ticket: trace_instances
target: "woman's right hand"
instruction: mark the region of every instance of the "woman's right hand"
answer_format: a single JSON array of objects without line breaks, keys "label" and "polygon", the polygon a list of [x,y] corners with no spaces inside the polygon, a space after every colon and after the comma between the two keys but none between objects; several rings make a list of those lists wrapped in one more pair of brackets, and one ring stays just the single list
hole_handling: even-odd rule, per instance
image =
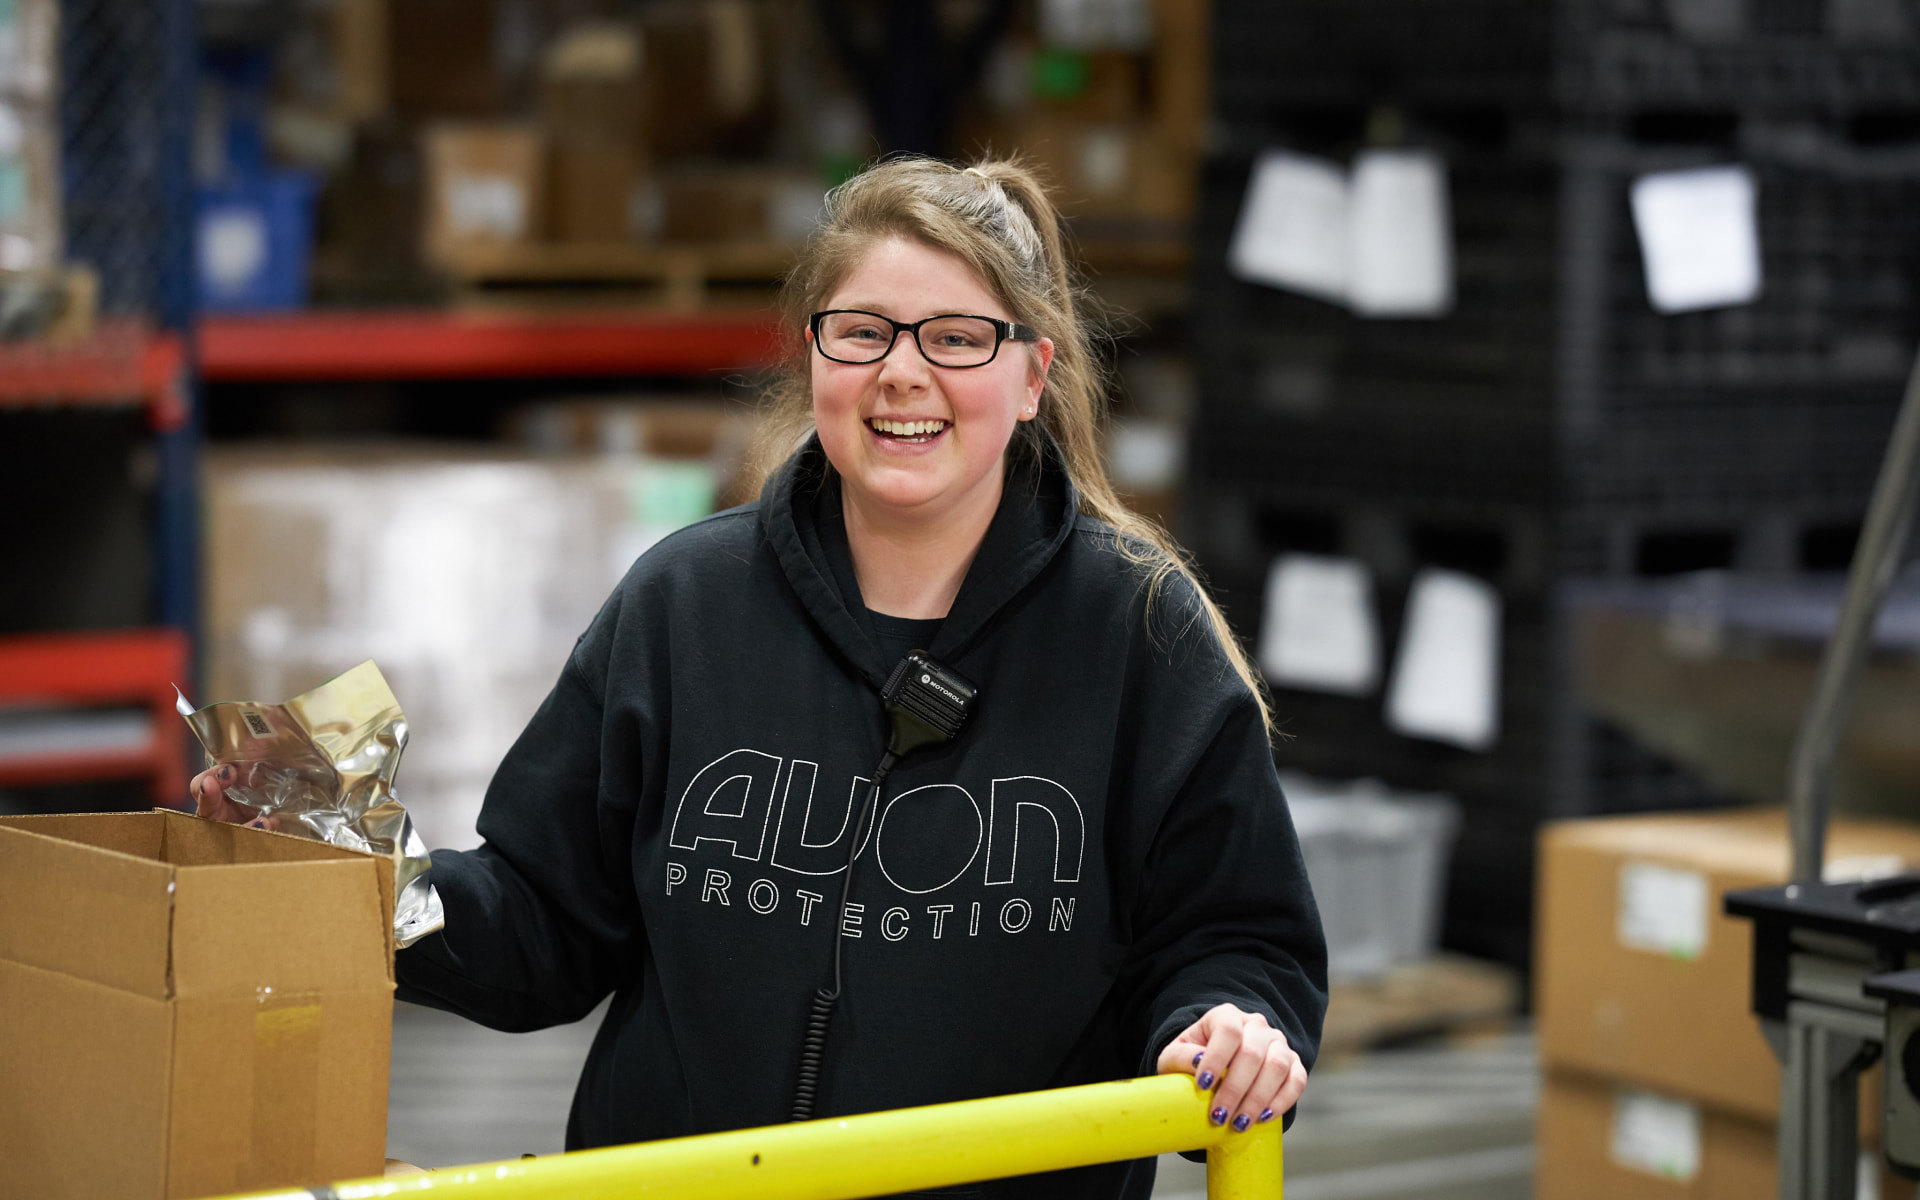
[{"label": "woman's right hand", "polygon": [[195,814],[205,818],[269,830],[278,829],[277,817],[260,818],[256,810],[227,797],[225,788],[238,781],[236,768],[231,764],[216,764],[194,777],[190,785],[190,794],[195,804]]}]

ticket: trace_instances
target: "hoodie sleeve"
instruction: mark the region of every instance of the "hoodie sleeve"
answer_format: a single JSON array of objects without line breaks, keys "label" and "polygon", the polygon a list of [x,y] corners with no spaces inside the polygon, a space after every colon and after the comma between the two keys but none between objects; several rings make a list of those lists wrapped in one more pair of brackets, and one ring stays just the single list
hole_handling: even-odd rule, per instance
[{"label": "hoodie sleeve", "polygon": [[429,876],[447,911],[445,928],[398,954],[398,999],[453,1011],[497,1030],[521,1032],[579,1020],[618,983],[626,965],[640,962],[643,933],[627,865],[634,815],[609,805],[600,788],[602,701],[577,648],[555,686],[504,759],[489,786],[477,827],[485,842],[477,851],[434,851]]},{"label": "hoodie sleeve", "polygon": [[1298,842],[1277,777],[1258,708],[1250,696],[1232,704],[1167,811],[1150,846],[1135,912],[1135,935],[1130,956],[1139,1029],[1146,1033],[1140,1073],[1153,1074],[1162,1048],[1212,1007],[1225,1002],[1264,1015],[1311,1067],[1316,1056],[1327,999],[1325,942]]}]

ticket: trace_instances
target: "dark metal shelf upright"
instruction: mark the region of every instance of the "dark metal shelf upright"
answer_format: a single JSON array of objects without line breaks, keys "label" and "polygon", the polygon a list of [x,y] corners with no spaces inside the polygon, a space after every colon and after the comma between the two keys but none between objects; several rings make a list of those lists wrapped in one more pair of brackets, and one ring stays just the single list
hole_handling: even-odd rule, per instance
[{"label": "dark metal shelf upright", "polygon": [[175,335],[186,349],[180,393],[186,404],[186,420],[156,433],[152,513],[151,620],[197,634],[198,527],[196,485],[199,431],[198,392],[190,333],[194,323],[192,146],[198,57],[195,0],[65,0],[61,24],[61,129],[66,258],[91,265],[99,273],[102,318],[140,318],[159,333]]}]

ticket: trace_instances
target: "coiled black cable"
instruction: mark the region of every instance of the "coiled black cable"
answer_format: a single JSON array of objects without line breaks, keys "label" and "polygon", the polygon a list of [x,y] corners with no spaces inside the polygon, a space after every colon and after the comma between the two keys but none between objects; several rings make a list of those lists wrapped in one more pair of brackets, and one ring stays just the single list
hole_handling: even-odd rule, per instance
[{"label": "coiled black cable", "polygon": [[842,986],[842,948],[846,908],[849,901],[855,861],[869,819],[876,806],[883,784],[897,757],[890,752],[882,758],[854,827],[842,892],[835,922],[832,987],[817,989],[812,999],[802,1048],[791,1121],[811,1120],[832,1015]]},{"label": "coiled black cable", "polygon": [[855,824],[834,931],[833,982],[831,988],[819,988],[813,996],[803,1042],[791,1120],[797,1122],[812,1119],[831,1016],[842,987],[842,945],[855,861],[870,818],[876,808],[885,780],[899,758],[889,749],[876,769],[871,786]]}]

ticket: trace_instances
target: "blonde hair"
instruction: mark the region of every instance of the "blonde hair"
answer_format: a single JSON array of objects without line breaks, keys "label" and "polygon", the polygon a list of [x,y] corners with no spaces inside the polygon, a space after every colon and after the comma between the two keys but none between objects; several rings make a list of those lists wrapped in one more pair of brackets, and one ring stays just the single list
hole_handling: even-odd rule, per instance
[{"label": "blonde hair", "polygon": [[1094,352],[1091,324],[1083,314],[1088,302],[1075,284],[1067,259],[1058,214],[1039,181],[1017,162],[992,159],[964,169],[926,158],[897,158],[874,166],[829,193],[824,221],[784,283],[781,296],[783,325],[795,342],[768,392],[767,419],[748,464],[748,481],[756,490],[813,430],[808,349],[799,332],[878,241],[897,236],[953,255],[968,265],[1017,320],[1053,340],[1054,354],[1034,420],[1018,423],[1009,453],[1040,457],[1048,433],[1058,445],[1082,511],[1114,527],[1120,553],[1145,569],[1149,615],[1171,577],[1188,580],[1194,598],[1234,671],[1254,696],[1270,731],[1271,715],[1261,678],[1184,554],[1162,527],[1123,505],[1106,473],[1099,428],[1107,395],[1106,374]]}]

